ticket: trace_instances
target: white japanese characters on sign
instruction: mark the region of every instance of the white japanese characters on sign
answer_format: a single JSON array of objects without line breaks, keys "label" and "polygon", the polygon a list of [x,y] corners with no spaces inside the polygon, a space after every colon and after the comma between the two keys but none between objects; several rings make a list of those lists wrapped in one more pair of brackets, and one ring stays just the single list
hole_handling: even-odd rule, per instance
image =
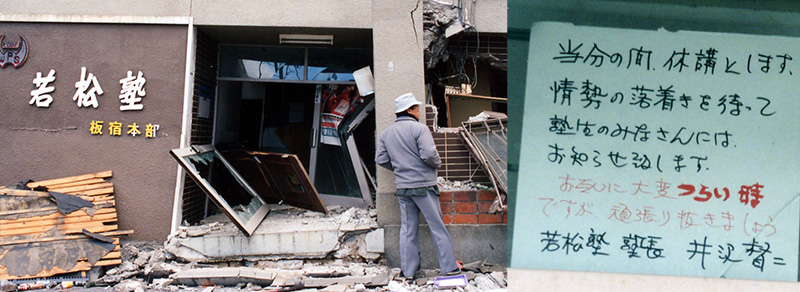
[{"label": "white japanese characters on sign", "polygon": [[91,106],[94,108],[98,107],[97,95],[102,95],[103,91],[95,75],[90,72],[87,79],[86,72],[86,67],[82,67],[81,70],[81,80],[75,83],[76,91],[73,100],[77,102],[77,107],[87,107]]},{"label": "white japanese characters on sign", "polygon": [[121,103],[120,107],[120,111],[137,110],[143,110],[143,105],[139,103],[146,93],[144,87],[146,80],[143,76],[143,72],[139,71],[137,76],[133,76],[131,71],[127,71],[127,77],[120,80],[122,87],[119,97]]},{"label": "white japanese characters on sign", "polygon": [[[143,73],[139,70],[137,75],[133,75],[133,71],[127,71],[127,77],[119,80],[121,87],[119,98],[121,102],[120,111],[143,110],[142,98],[146,95],[145,87],[146,80]],[[89,130],[90,135],[103,136],[104,124],[107,128],[109,136],[121,136],[125,134],[132,137],[136,137],[143,134],[147,138],[156,138],[161,125],[149,123],[144,126],[144,133],[140,124],[134,123],[125,125],[117,121],[105,123],[105,121],[91,120]],[[75,83],[76,91],[72,99],[76,102],[78,107],[87,107],[98,108],[99,104],[97,97],[104,93],[96,76],[92,73],[87,71],[86,67],[81,67],[81,76],[79,81]],[[32,82],[37,87],[31,91],[31,97],[29,104],[41,108],[49,108],[54,99],[51,94],[56,90],[54,85],[56,70],[51,68],[49,72],[45,77],[41,72],[37,72]],[[125,126],[127,130],[122,127]]]},{"label": "white japanese characters on sign", "polygon": [[31,95],[32,97],[29,103],[33,106],[34,102],[37,107],[49,107],[53,100],[52,96],[48,93],[52,93],[56,88],[53,86],[47,86],[55,80],[55,70],[51,69],[47,76],[43,77],[41,72],[37,72],[36,77],[33,81],[37,88],[31,91]]}]

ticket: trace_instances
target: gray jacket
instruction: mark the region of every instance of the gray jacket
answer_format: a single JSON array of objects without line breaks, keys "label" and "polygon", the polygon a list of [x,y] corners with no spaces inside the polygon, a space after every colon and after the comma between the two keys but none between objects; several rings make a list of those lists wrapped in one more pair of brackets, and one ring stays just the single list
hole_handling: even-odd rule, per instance
[{"label": "gray jacket", "polygon": [[437,171],[441,164],[441,160],[433,140],[432,134],[428,128],[411,117],[401,116],[393,124],[380,134],[379,144],[374,162],[383,167],[394,171],[396,189],[427,187],[437,185]]}]

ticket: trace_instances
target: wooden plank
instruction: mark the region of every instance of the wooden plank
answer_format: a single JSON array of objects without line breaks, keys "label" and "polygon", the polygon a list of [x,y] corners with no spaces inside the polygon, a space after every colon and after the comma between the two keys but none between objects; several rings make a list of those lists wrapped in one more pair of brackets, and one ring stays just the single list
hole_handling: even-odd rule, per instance
[{"label": "wooden plank", "polygon": [[31,227],[46,226],[51,227],[55,226],[77,224],[87,222],[106,222],[117,219],[117,214],[115,213],[97,214],[93,217],[86,215],[68,217],[55,217],[37,220],[27,220],[11,223],[4,223],[0,222],[0,230],[5,230],[3,231],[18,229],[22,229]]},{"label": "wooden plank", "polygon": [[[49,277],[60,274],[79,272],[84,271],[89,271],[92,267],[88,262],[84,261],[79,261],[73,268],[69,270],[65,270],[59,267],[56,267],[50,270],[44,270],[39,273],[35,275],[17,276],[9,276],[7,270],[4,266],[0,266],[0,279],[7,280],[27,279],[32,278],[38,278]],[[122,259],[109,259],[105,260],[101,260],[96,263],[95,266],[105,266],[118,265],[122,263]]]},{"label": "wooden plank", "polygon": [[[10,280],[34,278],[38,278],[49,277],[60,274],[71,273],[90,270],[92,267],[85,259],[83,260],[76,261],[76,265],[72,269],[66,270],[60,267],[55,267],[50,270],[44,270],[34,275],[16,276],[12,276],[8,275],[7,268],[3,266],[0,266],[0,279],[6,280]],[[102,259],[94,264],[96,266],[103,266],[118,265],[122,263],[122,260],[117,257],[117,258]]]},{"label": "wooden plank", "polygon": [[[45,207],[47,208],[29,209],[23,209],[10,211],[0,212],[0,216],[14,215],[19,214],[34,212],[42,212],[53,211],[53,212],[57,211],[57,207]],[[116,206],[113,200],[103,201],[94,204],[96,206],[100,206],[100,208],[112,207]]]},{"label": "wooden plank", "polygon": [[47,192],[45,192],[26,190],[20,190],[14,189],[0,188],[0,195],[12,196],[23,197],[48,197],[52,196]]},{"label": "wooden plank", "polygon": [[67,193],[71,194],[72,193],[85,193],[86,191],[106,188],[113,187],[113,183],[109,182],[104,183],[88,185],[84,185],[62,188],[51,189],[48,191]]},{"label": "wooden plank", "polygon": [[33,212],[49,212],[47,211],[57,212],[57,207],[46,207],[48,208],[28,209],[23,209],[8,211],[0,212],[0,216],[4,216],[21,214]]},{"label": "wooden plank", "polygon": [[[46,242],[66,240],[70,240],[88,238],[82,234],[80,235],[73,235],[58,237],[52,237],[32,239],[21,240],[2,242],[0,242],[0,246],[5,246],[19,244],[24,244],[42,242]],[[135,232],[132,230],[124,230],[120,231],[112,231],[99,233],[102,235],[111,237],[116,236],[129,235]],[[115,244],[119,245],[119,239],[115,237]]]},{"label": "wooden plank", "polygon": [[106,188],[93,190],[81,192],[82,195],[88,196],[107,195],[112,194],[114,191],[113,185],[112,187],[108,187]]},{"label": "wooden plank", "polygon": [[95,196],[89,196],[90,199],[87,200],[94,203],[96,203],[113,200],[115,196],[111,195],[97,195]]},{"label": "wooden plank", "polygon": [[118,225],[114,224],[115,225],[110,225],[88,226],[82,227],[72,230],[73,229],[64,230],[65,235],[66,234],[82,234],[82,229],[85,229],[91,232],[97,233],[101,233],[105,232],[114,231],[118,230]]},{"label": "wooden plank", "polygon": [[82,181],[69,182],[61,184],[48,185],[47,188],[50,190],[57,188],[64,188],[76,186],[85,185],[104,183],[107,182],[105,179],[99,178],[92,178],[94,179],[80,180]]},{"label": "wooden plank", "polygon": [[69,177],[53,179],[33,182],[27,184],[28,187],[33,188],[39,186],[43,186],[60,184],[77,181],[95,178],[107,178],[112,176],[112,170],[95,173],[81,175]]},{"label": "wooden plank", "polygon": [[[65,219],[80,218],[87,217],[91,219],[94,216],[91,216],[87,213],[81,210],[79,211],[73,212],[66,215],[63,215],[59,213],[54,213],[46,215],[20,218],[14,219],[0,219],[0,226],[4,227],[12,224],[16,224],[28,222],[45,221],[55,219]],[[116,214],[116,208],[101,208],[96,211],[93,215],[110,214]]]},{"label": "wooden plank", "polygon": [[[45,197],[49,198],[52,197],[50,193],[46,192],[34,191],[26,190],[4,189],[0,189],[0,195],[12,196],[21,197]],[[79,197],[85,200],[90,201],[91,197],[87,196],[79,195],[73,195]]]},{"label": "wooden plank", "polygon": [[[57,226],[59,231],[63,234],[82,233],[82,229],[86,229],[92,232],[98,233],[117,230],[116,225],[106,225],[103,223],[112,223],[116,222],[116,219],[110,219],[108,220],[96,221],[74,224]],[[0,230],[0,237],[20,235],[33,235],[45,232],[53,228],[53,224],[49,226],[41,226],[7,230]]]},{"label": "wooden plank", "polygon": [[[109,252],[100,259],[103,260],[109,260],[120,259],[121,257],[121,252],[117,251],[112,251],[110,252]],[[89,260],[85,257],[84,257],[77,260],[78,263],[85,262],[86,262]]]}]

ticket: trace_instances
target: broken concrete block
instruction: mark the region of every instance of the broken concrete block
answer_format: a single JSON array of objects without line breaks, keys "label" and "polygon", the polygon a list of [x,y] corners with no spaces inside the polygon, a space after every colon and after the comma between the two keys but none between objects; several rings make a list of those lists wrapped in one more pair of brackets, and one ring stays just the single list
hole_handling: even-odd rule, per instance
[{"label": "broken concrete block", "polygon": [[9,281],[5,280],[0,280],[0,292],[6,292],[17,291],[17,285]]},{"label": "broken concrete block", "polygon": [[128,279],[130,280],[125,280],[114,286],[114,292],[144,292],[147,288],[146,284],[140,280],[136,279]]},{"label": "broken concrete block", "polygon": [[207,262],[208,258],[203,254],[192,248],[183,246],[180,241],[180,239],[176,237],[172,237],[172,238],[168,240],[165,246],[166,251],[172,254],[177,258],[179,258],[189,262]]},{"label": "broken concrete block", "polygon": [[380,228],[375,230],[368,233],[365,238],[366,246],[366,251],[373,253],[384,253],[385,249],[384,242],[384,228]]},{"label": "broken concrete block", "polygon": [[[356,285],[351,287],[346,291],[351,292],[366,292],[367,290],[364,284],[358,284]],[[385,286],[386,284],[382,285],[375,285],[378,286]]]},{"label": "broken concrete block", "polygon": [[350,270],[345,267],[340,267],[318,266],[314,266],[312,267],[304,268],[303,273],[304,276],[309,277],[324,278],[337,277],[350,276],[351,274]]},{"label": "broken concrete block", "polygon": [[196,237],[205,235],[211,232],[211,228],[212,229],[210,225],[199,225],[197,226],[190,226],[186,228],[186,236],[189,237]]},{"label": "broken concrete block", "polygon": [[148,262],[150,258],[153,254],[155,252],[151,251],[140,251],[137,257],[134,261],[134,265],[135,264],[140,267],[144,267]]},{"label": "broken concrete block", "polygon": [[298,285],[303,283],[302,278],[302,271],[280,271],[275,277],[271,285],[277,287],[289,287]]},{"label": "broken concrete block", "polygon": [[493,272],[488,276],[491,277],[494,281],[494,282],[498,284],[500,287],[501,288],[506,288],[507,286],[507,280],[505,276],[502,272]]},{"label": "broken concrete block", "polygon": [[335,284],[327,287],[319,291],[322,292],[343,292],[347,291],[347,289],[348,285],[339,284]]},{"label": "broken concrete block", "polygon": [[139,251],[136,247],[132,245],[127,244],[123,246],[122,247],[120,251],[122,261],[125,262],[132,262],[138,257]]},{"label": "broken concrete block", "polygon": [[167,258],[166,252],[162,249],[158,249],[154,250],[148,261],[148,265],[153,265],[157,263],[166,262]]},{"label": "broken concrete block", "polygon": [[351,286],[349,285],[364,284],[370,284],[373,278],[372,276],[345,276],[347,277],[327,278],[318,278],[304,277],[302,280],[305,287],[327,287],[332,285],[341,284]]},{"label": "broken concrete block", "polygon": [[484,275],[479,275],[473,280],[474,284],[479,291],[485,291],[502,288],[495,281],[491,279],[491,277]]},{"label": "broken concrete block", "polygon": [[168,277],[173,274],[178,272],[182,269],[178,265],[164,262],[160,262],[153,265],[149,265],[144,268],[144,274],[148,276],[157,278]]},{"label": "broken concrete block", "polygon": [[395,281],[391,281],[388,285],[388,289],[393,292],[410,292],[409,290],[400,283]]},{"label": "broken concrete block", "polygon": [[138,266],[131,262],[122,262],[124,263],[120,264],[119,269],[120,272],[127,272],[138,271]]},{"label": "broken concrete block", "polygon": [[312,226],[310,230],[299,230],[295,229],[272,233],[260,233],[260,230],[248,237],[240,232],[226,233],[211,233],[201,237],[191,237],[183,238],[173,237],[167,248],[169,252],[180,258],[187,260],[196,260],[200,262],[207,262],[212,259],[218,259],[233,260],[253,257],[267,258],[279,256],[291,256],[295,258],[324,258],[329,253],[337,249],[339,245],[339,233],[338,228],[332,229],[317,229]]},{"label": "broken concrete block", "polygon": [[414,280],[414,284],[418,286],[423,286],[429,284],[433,284],[434,278],[419,278]]},{"label": "broken concrete block", "polygon": [[240,283],[253,283],[259,285],[266,286],[272,284],[276,276],[272,273],[253,268],[242,267],[240,268],[217,268],[195,269],[189,269],[181,271],[171,277],[179,284],[191,286],[208,286],[213,285],[234,286]]},{"label": "broken concrete block", "polygon": [[371,286],[383,286],[388,285],[390,277],[389,276],[389,271],[387,270],[383,270],[373,277],[372,281],[371,282]]},{"label": "broken concrete block", "polygon": [[165,278],[161,278],[159,279],[153,279],[151,288],[156,289],[165,289],[173,283],[174,281],[173,279]]}]

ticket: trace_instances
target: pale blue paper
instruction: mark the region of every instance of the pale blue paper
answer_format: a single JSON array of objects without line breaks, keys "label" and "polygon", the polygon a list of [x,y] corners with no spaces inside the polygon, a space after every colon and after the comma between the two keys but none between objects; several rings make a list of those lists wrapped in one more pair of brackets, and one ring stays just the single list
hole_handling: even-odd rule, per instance
[{"label": "pale blue paper", "polygon": [[[519,167],[511,263],[514,268],[549,269],[796,281],[798,276],[798,236],[800,217],[800,61],[800,40],[794,38],[715,33],[652,31],[575,26],[571,24],[544,22],[535,24],[531,31]],[[645,109],[630,104],[636,85],[650,88],[651,104],[657,102],[657,89],[673,86],[676,101],[671,112],[650,107]],[[620,53],[622,64],[593,66],[594,59],[581,59],[574,63],[561,63],[559,51],[574,49],[585,57],[595,44],[607,54]],[[617,123],[629,128],[646,123],[650,132],[648,141],[600,135],[597,131],[602,124],[616,130]],[[558,135],[551,131],[551,118],[566,118],[574,129],[578,119],[596,124],[594,136],[587,137],[580,131],[574,135]],[[597,109],[584,107],[581,83],[588,80],[608,94]],[[570,107],[555,103],[554,83],[566,78],[575,82]],[[660,128],[670,133],[665,139],[669,142],[677,131],[705,132],[698,141],[685,145],[658,140]],[[763,185],[761,202],[754,208],[740,201],[740,186]],[[698,53],[705,54],[711,48],[716,49],[714,74],[695,68]],[[723,186],[729,189],[729,199],[712,197],[706,202],[695,201],[702,185],[720,190]],[[631,49],[652,50],[649,70],[628,62]],[[680,72],[663,67],[674,52],[685,49],[687,67]],[[744,104],[738,116],[731,115],[730,98],[726,99],[726,112],[721,115],[720,97],[737,93]],[[626,250],[623,238],[638,236],[648,238],[637,248],[639,257],[631,257],[630,248]],[[598,251],[609,255],[592,254],[590,239],[592,233],[604,234],[605,245]],[[631,167],[633,156],[647,154],[652,166],[647,170]],[[584,166],[572,165],[572,146],[589,157]],[[607,154],[616,152],[627,157],[627,167],[614,167]],[[552,145],[558,145],[564,155],[560,165],[551,161]],[[769,72],[761,72],[760,54],[772,57]],[[715,133],[730,133],[726,147],[714,141]],[[617,92],[623,92],[624,103],[611,106],[609,99]],[[583,185],[595,183],[595,190],[583,194],[576,188],[582,179]],[[686,190],[677,188],[682,184],[694,185],[696,189],[692,195],[678,196]],[[782,74],[777,55],[789,55],[796,60],[787,61]],[[675,155],[683,155],[685,168],[675,172]],[[677,101],[683,92],[692,98],[687,109]],[[663,193],[672,198],[660,197],[656,188],[660,181],[669,184]],[[617,220],[625,209],[631,210],[629,224]],[[699,105],[703,94],[711,96],[706,112]],[[699,172],[691,156],[704,157]],[[575,241],[566,250],[567,235]],[[659,154],[661,171],[654,170]],[[763,254],[763,265],[753,261]],[[725,73],[726,67],[740,74]],[[749,57],[751,73],[746,72]],[[548,245],[548,232],[554,240]],[[595,167],[596,158],[602,165]]]}]

